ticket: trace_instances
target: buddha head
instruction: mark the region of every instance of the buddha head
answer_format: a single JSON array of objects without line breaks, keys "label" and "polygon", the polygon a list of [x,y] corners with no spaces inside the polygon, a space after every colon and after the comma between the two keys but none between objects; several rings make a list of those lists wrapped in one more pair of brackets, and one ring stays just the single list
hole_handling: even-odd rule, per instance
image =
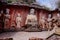
[{"label": "buddha head", "polygon": [[30,14],[34,14],[35,9],[30,9]]},{"label": "buddha head", "polygon": [[20,17],[21,16],[19,12],[17,15],[17,17]]}]

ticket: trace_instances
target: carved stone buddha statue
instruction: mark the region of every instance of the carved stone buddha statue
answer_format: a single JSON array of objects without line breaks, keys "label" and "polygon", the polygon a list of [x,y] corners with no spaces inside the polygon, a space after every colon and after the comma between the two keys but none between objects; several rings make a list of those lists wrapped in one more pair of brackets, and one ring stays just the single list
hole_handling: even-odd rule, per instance
[{"label": "carved stone buddha statue", "polygon": [[37,25],[38,21],[37,23],[37,17],[34,13],[35,11],[36,10],[32,9],[30,10],[30,14],[27,15],[26,23],[24,24],[28,25],[26,30],[29,31],[38,31],[39,30]]},{"label": "carved stone buddha statue", "polygon": [[36,10],[32,9],[30,10],[30,14],[27,15],[26,24],[28,24],[34,26],[37,24],[37,18],[35,14],[34,15],[34,11]]}]

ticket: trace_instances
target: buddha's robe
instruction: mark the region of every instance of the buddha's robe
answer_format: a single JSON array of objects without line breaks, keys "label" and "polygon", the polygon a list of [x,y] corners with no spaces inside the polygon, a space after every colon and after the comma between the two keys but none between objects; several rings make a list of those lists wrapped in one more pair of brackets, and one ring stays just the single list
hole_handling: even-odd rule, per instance
[{"label": "buddha's robe", "polygon": [[36,15],[29,14],[31,15],[27,15],[26,23],[24,24],[29,24],[33,26],[35,26],[37,23],[37,19]]}]

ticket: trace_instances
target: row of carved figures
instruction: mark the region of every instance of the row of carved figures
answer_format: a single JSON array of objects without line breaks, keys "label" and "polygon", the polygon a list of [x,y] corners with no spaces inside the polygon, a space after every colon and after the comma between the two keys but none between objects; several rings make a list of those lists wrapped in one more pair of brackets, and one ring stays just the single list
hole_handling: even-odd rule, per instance
[{"label": "row of carved figures", "polygon": [[[54,27],[57,26],[55,27],[59,27],[60,25],[60,15],[57,16],[59,17],[51,17],[51,14],[49,14],[48,18],[43,17],[43,16],[39,19],[39,23],[38,23],[36,15],[34,14],[35,10],[33,9],[31,9],[30,12],[30,14],[28,14],[26,20],[25,25],[31,25],[32,27],[38,25],[40,29],[45,30],[45,29],[50,30]],[[0,16],[1,17],[0,21],[1,23],[1,19],[4,26],[5,27],[9,27],[10,29],[9,25],[10,26],[16,29],[17,28],[23,28],[21,26],[22,18],[20,14],[21,13],[16,12],[18,13],[14,16],[13,16],[12,20],[13,19],[11,23],[12,24],[9,24],[10,22],[11,17],[10,19],[11,16],[7,10],[7,14],[5,14],[1,13]],[[4,18],[3,16],[4,14]],[[14,15],[14,14],[13,13],[13,15]],[[27,26],[27,28],[28,28],[28,27]]]}]

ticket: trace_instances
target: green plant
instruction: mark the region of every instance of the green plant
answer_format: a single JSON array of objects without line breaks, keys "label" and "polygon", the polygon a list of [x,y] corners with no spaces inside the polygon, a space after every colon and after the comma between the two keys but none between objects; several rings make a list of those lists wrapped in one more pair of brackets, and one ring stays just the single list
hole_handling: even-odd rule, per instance
[{"label": "green plant", "polygon": [[10,0],[6,1],[9,3],[12,3],[12,1]]}]

